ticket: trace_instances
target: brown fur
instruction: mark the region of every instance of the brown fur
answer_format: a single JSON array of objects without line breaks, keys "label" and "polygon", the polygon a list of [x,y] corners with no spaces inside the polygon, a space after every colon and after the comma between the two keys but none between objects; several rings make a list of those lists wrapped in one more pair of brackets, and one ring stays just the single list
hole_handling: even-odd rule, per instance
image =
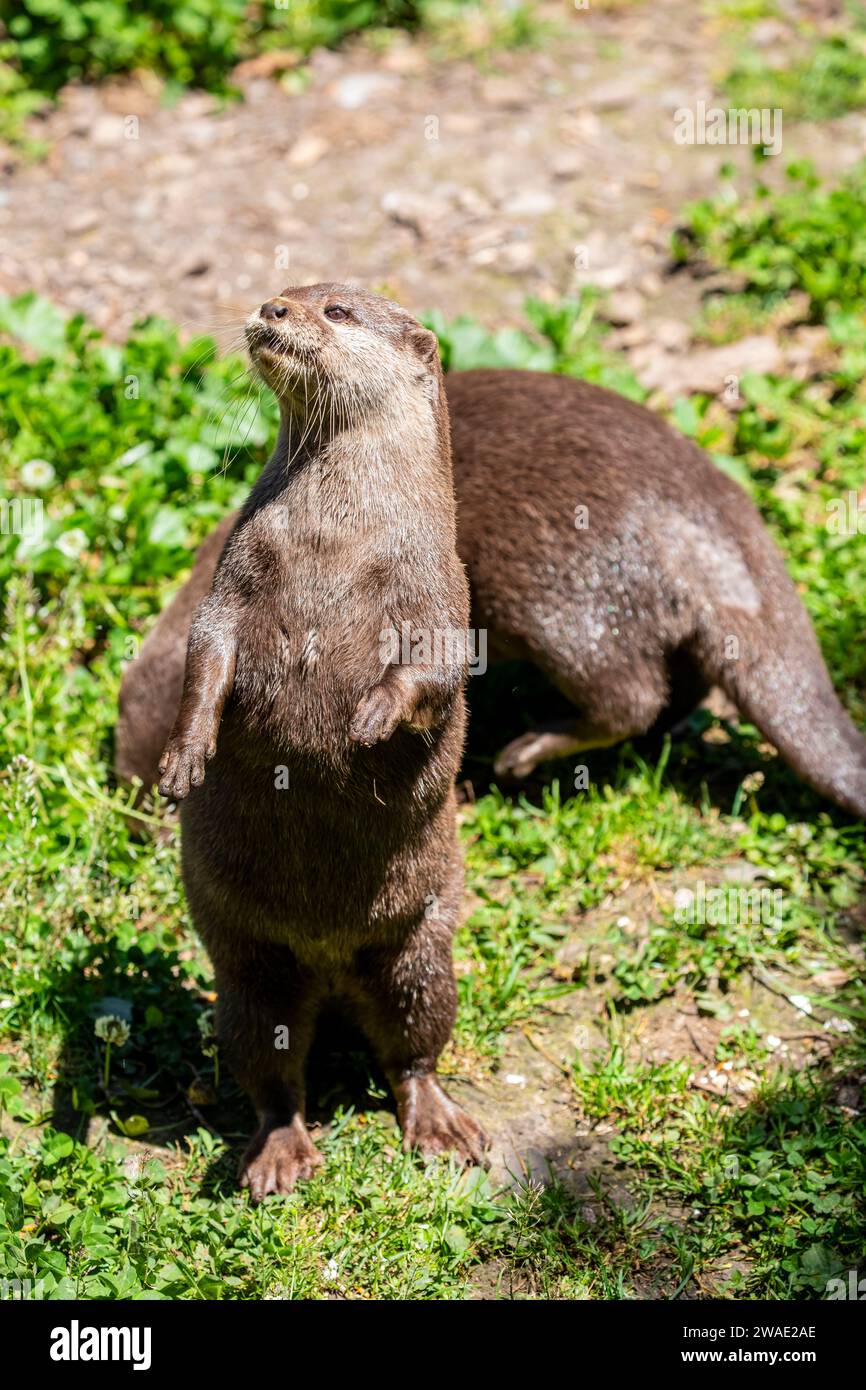
[{"label": "brown fur", "polygon": [[[276,449],[229,535],[207,592],[191,617],[182,700],[160,764],[160,792],[181,800],[183,872],[190,912],[214,962],[220,1035],[234,1072],[255,1101],[262,1123],[242,1162],[241,1178],[255,1199],[290,1188],[320,1161],[303,1123],[304,1065],[317,1013],[327,998],[339,998],[365,1028],[394,1090],[406,1145],[430,1153],[453,1147],[466,1160],[481,1161],[485,1139],[477,1125],[443,1094],[434,1077],[436,1060],[454,1024],[455,996],[450,942],[463,887],[452,789],[463,745],[465,660],[400,666],[383,660],[381,634],[408,621],[413,631],[466,630],[468,587],[456,550],[448,419],[435,339],[396,304],[342,285],[287,290],[250,319],[247,330],[253,358],[280,400],[282,424]],[[207,578],[201,562],[191,582],[201,591]],[[280,1048],[280,1029],[288,1029],[289,1048]],[[342,306],[345,320],[329,319]]]},{"label": "brown fur", "polygon": [[[566,378],[526,372],[483,370],[451,375],[446,383],[452,425],[459,550],[468,571],[473,599],[473,625],[488,629],[491,655],[515,655],[535,661],[576,706],[575,718],[523,735],[502,752],[496,766],[501,774],[524,775],[542,759],[624,739],[688,712],[717,683],[812,787],[856,816],[866,817],[866,745],[835,695],[805,610],[754,505],[703,453],[649,411],[600,388]],[[155,752],[177,706],[189,610],[183,591],[161,617],[123,681],[117,769],[150,785],[155,781]],[[208,539],[189,584],[200,584],[232,524],[231,517]],[[574,525],[577,506],[587,507],[587,529]],[[152,689],[157,670],[162,687],[155,697]]]}]

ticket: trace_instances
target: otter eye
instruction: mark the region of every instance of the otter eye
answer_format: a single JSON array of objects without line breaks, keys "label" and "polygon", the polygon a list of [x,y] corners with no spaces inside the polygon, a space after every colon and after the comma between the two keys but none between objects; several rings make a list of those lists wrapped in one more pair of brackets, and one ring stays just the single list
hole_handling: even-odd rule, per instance
[{"label": "otter eye", "polygon": [[341,321],[346,320],[349,316],[348,311],[340,305],[330,305],[324,309],[324,316],[332,321]]}]

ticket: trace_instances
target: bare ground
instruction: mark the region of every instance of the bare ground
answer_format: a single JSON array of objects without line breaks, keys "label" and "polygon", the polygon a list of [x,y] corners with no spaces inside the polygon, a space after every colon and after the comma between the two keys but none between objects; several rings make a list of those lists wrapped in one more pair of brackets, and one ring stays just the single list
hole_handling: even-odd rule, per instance
[{"label": "bare ground", "polygon": [[[41,127],[51,149],[44,163],[14,168],[0,199],[0,289],[35,288],[120,337],[137,317],[154,312],[229,339],[252,306],[286,283],[349,278],[387,289],[415,310],[436,306],[449,316],[465,311],[491,326],[518,323],[527,293],[559,298],[589,281],[612,290],[637,291],[626,318],[688,322],[700,292],[687,277],[667,278],[669,234],[684,203],[714,190],[721,159],[749,152],[675,143],[673,111],[708,98],[731,56],[731,33],[678,0],[659,0],[618,11],[554,9],[562,33],[534,48],[499,53],[484,63],[439,61],[429,43],[397,38],[382,52],[360,43],[313,57],[305,90],[294,96],[264,77],[246,82],[244,102],[219,110],[210,96],[194,92],[166,108],[153,81],[71,89]],[[821,130],[802,126],[786,130],[783,158],[807,152],[826,166],[850,164],[860,153],[866,120],[857,114]],[[767,49],[777,53],[787,31],[771,24],[766,33]],[[672,347],[683,353],[688,345],[674,331]],[[639,331],[625,347],[646,346]]]}]

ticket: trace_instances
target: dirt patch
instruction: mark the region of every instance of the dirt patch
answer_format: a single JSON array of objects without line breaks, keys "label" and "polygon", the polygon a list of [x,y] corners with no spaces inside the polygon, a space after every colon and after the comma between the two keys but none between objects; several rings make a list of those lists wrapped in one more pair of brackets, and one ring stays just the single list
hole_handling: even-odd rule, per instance
[{"label": "dirt patch", "polygon": [[[634,322],[688,322],[701,291],[688,276],[666,277],[669,234],[684,202],[713,191],[722,157],[748,158],[748,150],[678,145],[673,138],[675,109],[712,96],[714,78],[725,63],[725,40],[711,21],[696,15],[684,26],[680,0],[661,0],[607,12],[592,7],[566,14],[564,36],[532,48],[497,54],[490,67],[437,60],[429,43],[398,38],[382,53],[361,44],[313,56],[306,90],[292,95],[264,77],[246,82],[246,101],[220,110],[211,96],[192,92],[167,109],[151,83],[69,89],[43,126],[51,151],[43,164],[16,167],[0,198],[0,289],[35,288],[119,337],[144,314],[158,313],[181,322],[185,332],[215,331],[225,346],[251,306],[284,283],[351,277],[389,290],[414,309],[436,306],[447,315],[469,312],[491,326],[519,322],[527,293],[558,298],[589,282],[631,294],[626,351],[653,342]],[[815,154],[823,166],[851,163],[861,151],[863,120],[853,116],[822,132],[803,126],[785,132],[785,156]]]}]

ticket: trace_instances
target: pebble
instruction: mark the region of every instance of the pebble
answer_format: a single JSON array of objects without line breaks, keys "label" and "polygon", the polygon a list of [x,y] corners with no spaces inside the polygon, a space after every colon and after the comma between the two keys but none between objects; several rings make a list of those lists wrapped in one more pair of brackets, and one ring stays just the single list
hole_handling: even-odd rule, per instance
[{"label": "pebble", "polygon": [[71,235],[81,235],[99,225],[100,219],[100,213],[95,209],[82,209],[72,214],[65,222],[65,231]]},{"label": "pebble", "polygon": [[506,77],[493,76],[481,81],[481,95],[484,102],[489,105],[517,110],[526,107],[530,101],[530,95],[525,82]]},{"label": "pebble", "polygon": [[373,98],[393,91],[397,83],[393,76],[380,73],[369,72],[350,74],[340,78],[332,85],[331,94],[336,105],[345,110],[357,110],[364,106]]},{"label": "pebble", "polygon": [[551,172],[556,179],[565,180],[576,177],[584,170],[585,161],[582,155],[577,151],[564,151],[557,155],[551,165]]},{"label": "pebble", "polygon": [[539,189],[524,189],[511,197],[503,204],[502,211],[507,215],[516,217],[527,216],[531,217],[540,216],[555,210],[557,205],[556,200],[551,194]]},{"label": "pebble", "polygon": [[611,323],[615,325],[627,325],[642,317],[645,312],[645,301],[640,294],[632,290],[620,290],[609,297],[603,308],[604,317]]},{"label": "pebble", "polygon": [[319,161],[330,148],[329,142],[321,136],[314,133],[308,133],[301,137],[290,149],[287,156],[287,162],[294,168],[303,169],[310,168]]}]

